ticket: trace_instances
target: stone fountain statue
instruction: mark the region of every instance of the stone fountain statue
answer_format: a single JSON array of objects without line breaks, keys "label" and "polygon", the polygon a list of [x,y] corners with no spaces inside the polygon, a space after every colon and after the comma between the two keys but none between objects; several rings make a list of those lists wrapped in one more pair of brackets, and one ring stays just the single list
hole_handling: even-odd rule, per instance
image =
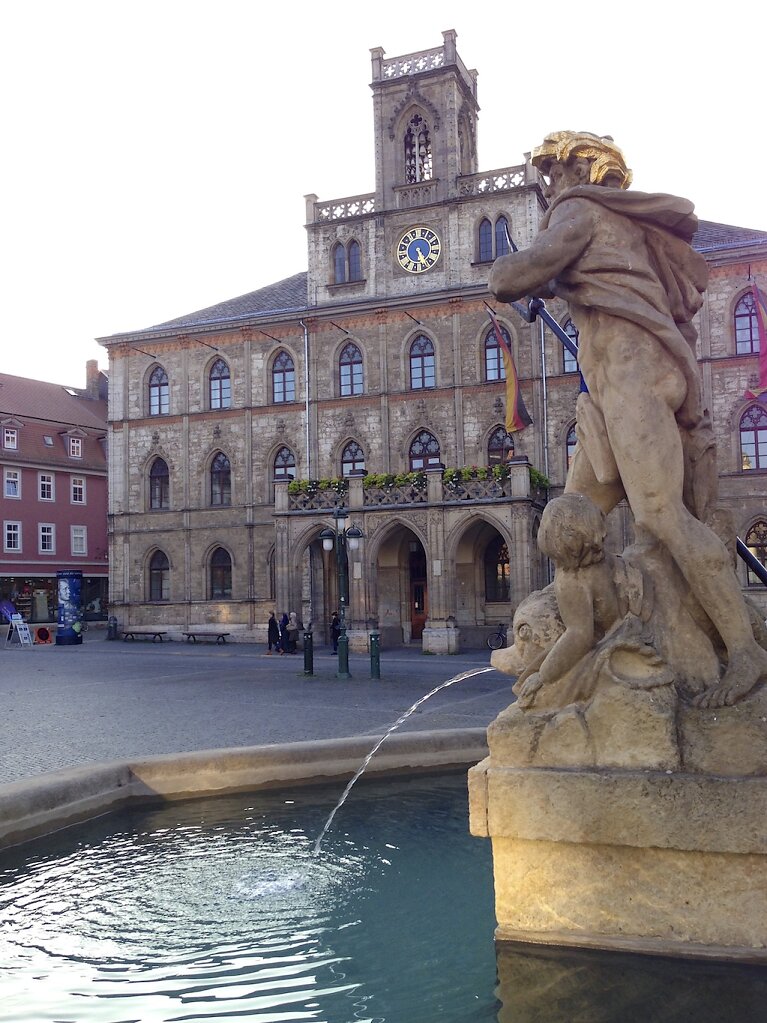
[{"label": "stone fountain statue", "polygon": [[[734,531],[717,502],[716,450],[695,357],[695,318],[707,284],[706,261],[689,245],[698,224],[690,202],[673,196],[630,192],[631,175],[613,139],[566,131],[549,134],[531,158],[548,182],[549,209],[530,248],[496,259],[489,288],[498,300],[557,297],[566,301],[579,334],[579,366],[588,389],[577,400],[576,446],[563,496],[549,503],[542,518],[538,544],[555,565],[555,583],[525,599],[514,614],[512,647],[493,654],[494,667],[516,676],[516,701],[488,729],[490,757],[471,772],[472,830],[493,837],[499,938],[680,953],[767,956],[764,813],[767,805],[767,632],[759,613],[744,599],[734,569]],[[617,556],[605,552],[605,515],[626,499],[636,522],[636,542]],[[716,907],[704,890],[705,876],[718,878]]]}]

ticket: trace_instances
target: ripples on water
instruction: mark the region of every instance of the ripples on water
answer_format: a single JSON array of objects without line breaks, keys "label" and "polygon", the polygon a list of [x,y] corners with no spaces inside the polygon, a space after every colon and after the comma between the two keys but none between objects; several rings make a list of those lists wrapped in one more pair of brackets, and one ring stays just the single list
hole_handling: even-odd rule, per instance
[{"label": "ripples on water", "polygon": [[468,836],[465,773],[449,776],[363,783],[354,790],[317,858],[312,847],[339,794],[337,785],[205,800],[116,814],[4,854],[0,862],[0,965],[3,976],[0,1019],[23,1023],[115,1023],[193,1020],[253,1020],[259,1023],[385,1021],[389,1023],[489,1023],[495,1019],[492,882],[489,844]]}]

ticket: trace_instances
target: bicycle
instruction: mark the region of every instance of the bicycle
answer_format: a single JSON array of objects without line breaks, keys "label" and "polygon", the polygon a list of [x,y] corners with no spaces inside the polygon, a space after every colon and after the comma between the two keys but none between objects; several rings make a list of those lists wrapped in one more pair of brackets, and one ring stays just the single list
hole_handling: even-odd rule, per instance
[{"label": "bicycle", "polygon": [[506,644],[507,640],[507,627],[503,624],[498,626],[497,631],[487,637],[486,642],[489,649],[496,650],[503,648]]}]

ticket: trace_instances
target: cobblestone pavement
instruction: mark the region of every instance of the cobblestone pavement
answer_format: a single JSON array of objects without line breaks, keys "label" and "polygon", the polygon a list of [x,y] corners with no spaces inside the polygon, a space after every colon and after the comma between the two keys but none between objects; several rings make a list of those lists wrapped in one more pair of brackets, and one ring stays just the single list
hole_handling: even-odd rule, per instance
[{"label": "cobblestone pavement", "polygon": [[[383,650],[381,654],[381,680],[370,680],[370,659],[365,655],[350,655],[351,680],[336,680],[337,659],[324,648],[316,650],[313,677],[303,676],[303,655],[267,656],[264,646],[257,645],[105,640],[104,631],[90,630],[80,647],[0,648],[0,694],[4,721],[0,743],[0,784],[89,762],[213,748],[245,746],[358,735],[380,736],[410,706],[437,685],[461,672],[489,666],[489,651],[474,651],[451,656],[427,656],[410,649]],[[446,688],[424,703],[403,725],[404,729],[419,730],[486,726],[512,699],[510,678],[492,670]]]}]

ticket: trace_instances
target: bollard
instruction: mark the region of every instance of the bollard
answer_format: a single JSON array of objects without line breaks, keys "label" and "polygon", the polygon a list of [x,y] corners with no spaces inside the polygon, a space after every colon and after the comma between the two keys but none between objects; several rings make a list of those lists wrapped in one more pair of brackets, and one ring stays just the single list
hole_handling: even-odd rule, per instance
[{"label": "bollard", "polygon": [[313,634],[309,629],[303,632],[304,671],[304,676],[313,676]]},{"label": "bollard", "polygon": [[118,640],[118,622],[115,616],[111,616],[108,618],[107,629],[107,640]]},{"label": "bollard", "polygon": [[376,632],[370,632],[370,675],[372,679],[380,679],[380,633]]}]

